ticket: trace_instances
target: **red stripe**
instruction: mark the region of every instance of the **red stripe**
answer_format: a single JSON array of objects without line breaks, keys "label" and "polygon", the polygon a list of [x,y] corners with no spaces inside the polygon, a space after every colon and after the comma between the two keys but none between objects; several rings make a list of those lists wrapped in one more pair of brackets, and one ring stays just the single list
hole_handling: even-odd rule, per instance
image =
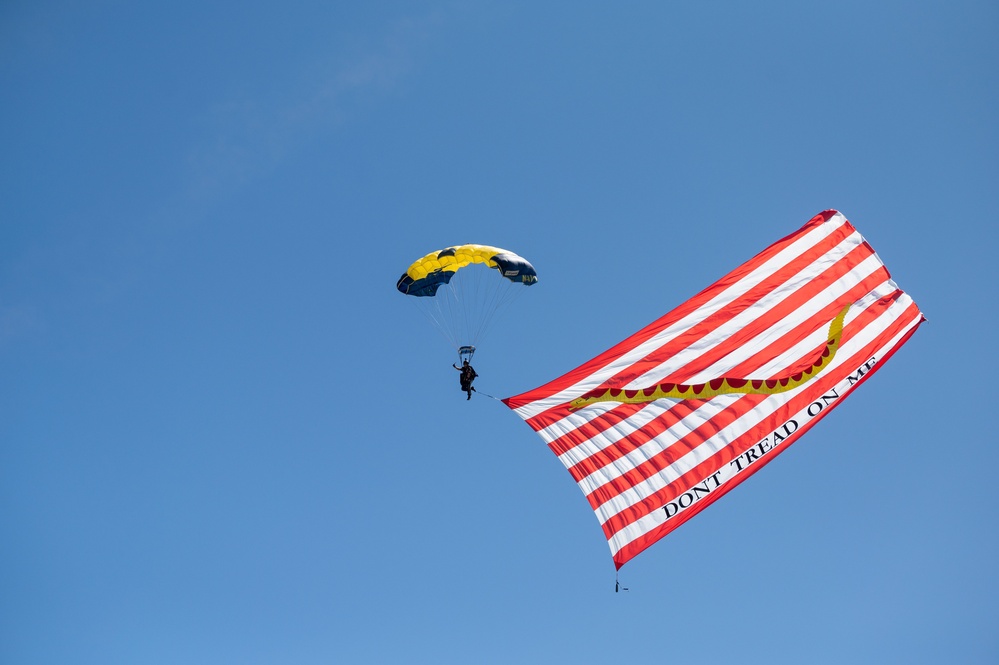
[{"label": "red stripe", "polygon": [[[677,372],[664,379],[680,383],[685,382],[780,320],[786,318],[802,305],[838,279],[844,276],[873,254],[866,248],[859,244],[835,263],[809,281],[806,286],[790,293],[783,301],[776,303],[758,318],[732,335],[723,343],[696,358],[696,363],[687,363],[682,372]],[[678,352],[711,335],[720,327],[773,293],[779,287],[829,251],[807,257],[807,262],[792,262],[712,316],[708,317],[677,338],[660,347],[626,372],[619,373],[614,380],[606,383],[620,385],[628,382],[667,361]],[[882,276],[876,283],[885,281]]]},{"label": "red stripe", "polygon": [[[900,329],[896,321],[893,325],[840,366],[835,372],[816,380],[810,387],[773,413],[766,420],[735,440],[677,480],[642,501],[647,502],[656,496],[661,502],[654,509],[668,502],[702,481],[757,442],[792,415],[856,370],[852,363],[861,364]],[[678,459],[732,424],[735,420],[746,412],[745,408],[731,407],[721,412],[699,428],[668,447],[661,455]],[[857,334],[881,315],[869,307],[862,319],[858,318],[851,326],[851,334]],[[660,459],[656,470],[647,473],[648,478],[667,466]],[[710,461],[734,452],[732,456],[721,463]],[[895,298],[889,297],[881,300],[887,305]],[[764,399],[753,400],[754,407]],[[645,510],[634,519],[649,512]],[[618,531],[620,527],[612,529]]]},{"label": "red stripe", "polygon": [[[816,330],[826,326],[842,308],[842,302],[854,302],[883,282],[878,270],[850,289],[837,301],[816,312],[793,329],[726,373],[733,376],[741,376],[755,372]],[[600,427],[607,421],[616,420],[613,425],[641,410],[641,404],[635,408],[626,410],[623,417],[611,418],[606,416],[617,413],[622,407],[617,408],[583,426],[585,438],[577,435],[578,430],[571,431],[548,445],[558,455],[606,430]],[[766,313],[763,323],[759,323],[760,329],[766,329],[792,312],[811,296],[806,295],[800,303],[795,297]],[[616,454],[621,449],[609,450],[607,459],[598,459],[586,466],[576,469],[582,462],[569,469],[578,482],[578,480],[631,450],[625,449]],[[738,336],[735,346],[727,342],[706,354],[710,361],[696,367],[698,372],[729,354],[736,347],[747,341]],[[788,368],[788,372],[800,371],[808,367],[821,348],[817,346],[816,350]],[[688,377],[693,375],[685,366],[682,373]],[[678,372],[670,376],[669,380],[677,380]],[[760,330],[756,330],[751,335],[759,334]],[[569,413],[565,409],[563,417]]]},{"label": "red stripe", "polygon": [[[537,400],[546,398],[576,384],[601,368],[610,364],[617,358],[703,306],[720,292],[742,279],[816,227],[828,221],[835,215],[837,211],[825,211],[811,220],[798,230],[773,244],[748,261],[667,314],[610,349],[566,374],[536,389],[502,400],[511,408],[515,409]],[[847,236],[856,230],[844,217],[841,225]],[[828,237],[817,244],[825,248],[820,254],[827,252],[839,242],[829,245]],[[833,232],[830,236],[837,236],[839,232]]]},{"label": "red stripe", "polygon": [[[873,254],[867,246],[860,244],[802,287],[772,307],[749,325],[733,334],[729,339],[692,360],[662,380],[684,383],[778,321],[787,317],[831,284],[848,273]],[[758,302],[823,255],[829,253],[827,249],[815,256],[810,255],[800,264],[793,262],[785,273],[783,269],[714,315],[697,324],[674,339],[670,340],[641,360],[623,369],[602,384],[602,388],[624,385],[661,364],[717,330],[717,328]],[[565,417],[568,412],[564,405],[559,405],[527,420],[528,424],[537,431]],[[865,279],[863,283],[877,285],[887,279],[887,271],[880,268]],[[849,301],[843,295],[842,301],[850,302],[867,293],[870,289],[859,292],[855,286],[848,293],[859,294]],[[849,233],[837,240],[836,246],[846,237]],[[839,312],[838,307],[828,319]]]},{"label": "red stripe", "polygon": [[[908,315],[896,319],[893,324],[870,343],[850,357],[836,373],[822,378],[812,390],[804,391],[772,414],[762,423],[748,431],[670,484],[614,516],[603,525],[605,533],[609,539],[620,530],[665,505],[722,468],[754,445],[797,412],[851,374],[886,344],[919,313],[913,304],[907,311]],[[663,454],[671,454],[678,458],[709,438],[703,427],[668,448]],[[725,421],[722,426],[709,428],[716,432],[729,426],[734,420],[729,409],[705,425],[716,423],[721,416]],[[747,476],[742,473],[729,482],[729,486],[737,484]],[[878,317],[871,315],[858,332]],[[808,422],[812,423],[824,416],[824,411]],[[879,358],[875,368],[883,364],[885,359]],[[837,402],[842,401],[850,392],[846,392]]]},{"label": "red stripe", "polygon": [[[780,448],[750,466],[738,476],[735,482],[730,482],[712,492],[672,519],[620,549],[613,558],[616,568],[620,569],[624,564],[701,512],[737,486],[744,480],[757,472],[782,453],[802,435],[845,400],[844,399],[876,372],[881,369],[889,358],[908,341],[925,319],[920,315],[920,321],[913,327],[855,384],[839,399],[815,417],[807,422],[794,432]],[[914,310],[918,314],[918,308],[913,304],[902,318],[911,321],[910,312]]]},{"label": "red stripe", "polygon": [[[773,429],[824,392],[839,383],[855,370],[848,360],[834,372],[824,375],[791,401],[781,406],[760,423],[673,482],[614,516],[603,525],[609,539],[616,532],[674,499],[716,472],[762,439],[762,434],[769,434]],[[769,396],[747,395],[671,445],[629,473],[632,477],[629,488],[658,474],[675,461],[700,446],[766,400]],[[877,340],[854,355],[863,357],[871,347],[876,347]],[[605,489],[612,482],[600,488],[611,499],[611,491]],[[851,326],[855,331],[866,326],[867,322],[857,326]],[[594,510],[602,503],[591,500]],[[873,313],[867,319],[872,322],[876,317]]]}]

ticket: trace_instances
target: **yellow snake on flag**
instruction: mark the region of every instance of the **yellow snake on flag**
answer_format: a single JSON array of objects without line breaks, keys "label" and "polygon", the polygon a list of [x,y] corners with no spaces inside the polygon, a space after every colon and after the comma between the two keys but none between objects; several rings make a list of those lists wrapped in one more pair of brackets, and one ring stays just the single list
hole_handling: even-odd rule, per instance
[{"label": "yellow snake on flag", "polygon": [[835,355],[841,339],[845,317],[850,307],[846,305],[830,324],[826,344],[819,356],[807,369],[788,376],[771,379],[745,379],[722,377],[704,383],[691,385],[663,382],[647,388],[631,390],[616,388],[601,388],[586,393],[570,402],[570,410],[576,410],[598,402],[616,402],[628,404],[645,403],[665,398],[682,399],[706,399],[725,394],[761,394],[768,395],[782,393],[798,388],[816,376],[830,364]]}]

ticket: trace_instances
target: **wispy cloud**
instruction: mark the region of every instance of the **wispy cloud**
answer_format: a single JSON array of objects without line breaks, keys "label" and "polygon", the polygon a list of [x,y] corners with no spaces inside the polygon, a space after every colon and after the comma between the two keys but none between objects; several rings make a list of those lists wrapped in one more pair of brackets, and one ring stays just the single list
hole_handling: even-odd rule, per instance
[{"label": "wispy cloud", "polygon": [[367,99],[392,93],[416,65],[420,46],[430,39],[441,18],[436,13],[422,18],[397,21],[365,49],[350,56],[332,56],[299,65],[296,71],[288,73],[287,79],[305,81],[297,86],[297,94],[227,100],[216,103],[207,113],[210,136],[201,144],[193,148],[189,158],[195,195],[210,196],[218,190],[243,185],[274,167],[300,146],[347,123]]}]

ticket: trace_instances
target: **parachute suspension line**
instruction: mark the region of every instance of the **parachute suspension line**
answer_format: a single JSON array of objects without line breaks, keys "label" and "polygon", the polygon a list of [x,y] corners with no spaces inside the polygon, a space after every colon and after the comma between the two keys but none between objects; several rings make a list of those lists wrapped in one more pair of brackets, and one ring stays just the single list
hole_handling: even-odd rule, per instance
[{"label": "parachute suspension line", "polygon": [[441,285],[436,297],[420,298],[421,304],[425,303],[425,311],[438,329],[453,348],[457,351],[463,340],[461,328],[458,324],[461,318],[461,299],[453,283]]},{"label": "parachute suspension line", "polygon": [[457,274],[449,283],[441,285],[437,297],[424,297],[413,299],[413,303],[421,313],[441,334],[450,345],[458,352],[462,346],[474,346],[482,341],[499,312],[518,299],[526,288],[522,285],[503,279],[486,281],[489,276],[486,267],[477,266],[480,279],[471,276],[472,270]]},{"label": "parachute suspension line", "polygon": [[451,282],[458,282],[459,294],[463,299],[463,305],[462,309],[463,319],[461,323],[462,338],[467,344],[474,345],[478,343],[473,323],[476,318],[481,318],[482,301],[479,294],[480,288],[480,277],[484,266],[469,266],[455,277]]},{"label": "parachute suspension line", "polygon": [[440,323],[439,327],[442,333],[452,346],[457,346],[457,340],[455,330],[453,323],[454,318],[453,307],[453,301],[449,298],[434,298],[430,299],[430,304],[436,314],[436,318]]},{"label": "parachute suspension line", "polygon": [[458,350],[461,344],[465,343],[460,324],[463,298],[460,291],[460,281],[456,275],[447,283],[440,286],[436,296],[432,299],[441,312],[442,318],[445,322],[447,339],[455,350]]},{"label": "parachute suspension line", "polygon": [[426,303],[425,305],[421,302],[420,304],[424,306],[424,311],[433,322],[440,332],[444,335],[446,339],[450,336],[449,327],[446,320],[446,316],[441,307],[441,303],[435,299]]},{"label": "parachute suspension line", "polygon": [[513,282],[505,278],[497,278],[491,272],[495,269],[481,265],[469,267],[455,275],[448,285],[453,287],[452,294],[456,307],[463,316],[455,317],[453,329],[458,338],[456,343],[477,345],[484,339],[486,332],[490,330],[497,313],[519,297],[526,287],[522,284]]},{"label": "parachute suspension line", "polygon": [[413,297],[421,312],[461,356],[463,346],[475,346],[489,333],[499,310],[517,298],[525,287],[537,281],[533,267],[528,262],[509,251],[482,245],[460,245],[430,253],[413,263],[397,282],[397,289],[405,295]]},{"label": "parachute suspension line", "polygon": [[456,302],[462,305],[459,309],[462,320],[459,329],[461,333],[459,339],[472,346],[478,341],[473,334],[472,323],[480,302],[478,295],[479,274],[481,270],[479,266],[470,266],[456,274],[452,281],[457,287],[457,297]]},{"label": "parachute suspension line", "polygon": [[443,286],[444,292],[443,298],[439,296],[434,300],[437,300],[442,308],[446,308],[447,312],[448,330],[452,346],[458,348],[462,341],[461,331],[460,327],[456,324],[461,310],[461,300],[456,292],[456,288],[453,281]]},{"label": "parachute suspension line", "polygon": [[497,311],[503,304],[512,289],[516,296],[516,290],[510,287],[521,286],[503,278],[498,279],[491,273],[494,269],[481,265],[468,267],[454,276],[445,288],[449,289],[446,293],[448,305],[454,313],[451,322],[456,345],[476,345],[482,340]]},{"label": "parachute suspension line", "polygon": [[453,336],[445,322],[439,302],[424,302],[425,299],[411,299],[412,306],[418,310],[422,316],[426,318],[441,334],[448,341],[453,344]]},{"label": "parachute suspension line", "polygon": [[519,298],[526,289],[524,285],[503,280],[493,289],[490,305],[480,323],[480,330],[490,330],[493,320],[497,314],[511,303]]},{"label": "parachute suspension line", "polygon": [[[488,273],[493,269],[484,269],[479,271],[480,273],[479,278],[475,284],[475,296],[476,302],[480,303],[480,309],[479,316],[474,320],[470,322],[470,336],[477,341],[481,341],[485,322],[491,310],[491,294],[498,288],[502,287],[504,279],[491,279],[493,276]],[[486,279],[486,274],[490,278]]]},{"label": "parachute suspension line", "polygon": [[487,289],[484,282],[478,285],[480,287],[476,293],[477,301],[482,303],[482,311],[481,315],[478,319],[478,326],[473,332],[474,338],[480,338],[484,329],[488,329],[489,324],[496,311],[498,298],[496,297],[510,285],[504,278],[497,280],[491,280],[491,288]]}]

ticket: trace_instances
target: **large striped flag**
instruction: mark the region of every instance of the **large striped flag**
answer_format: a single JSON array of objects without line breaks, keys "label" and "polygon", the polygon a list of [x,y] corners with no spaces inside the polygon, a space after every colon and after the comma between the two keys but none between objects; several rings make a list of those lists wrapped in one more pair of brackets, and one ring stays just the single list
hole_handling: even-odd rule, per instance
[{"label": "large striped flag", "polygon": [[826,211],[659,319],[602,354],[545,385],[503,401],[536,430],[573,476],[601,522],[617,568],[700,512],[782,452],[876,370],[910,337],[924,319],[913,300],[898,288],[874,250],[840,212]]}]

